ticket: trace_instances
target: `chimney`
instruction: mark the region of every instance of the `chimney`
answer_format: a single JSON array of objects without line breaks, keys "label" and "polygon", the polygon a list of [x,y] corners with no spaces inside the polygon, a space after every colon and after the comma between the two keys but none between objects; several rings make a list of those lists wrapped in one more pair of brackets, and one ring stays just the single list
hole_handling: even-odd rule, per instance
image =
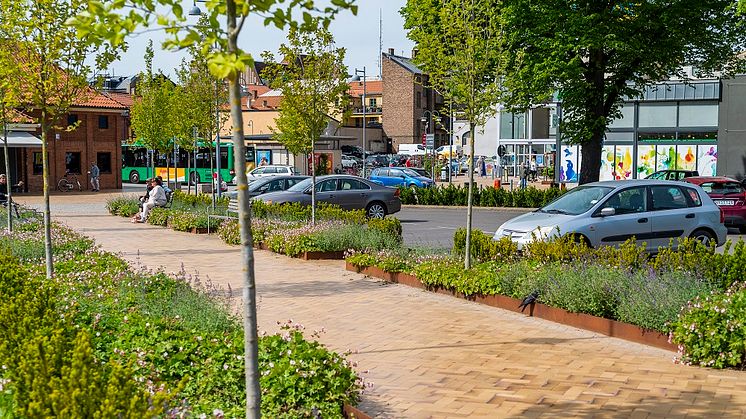
[{"label": "chimney", "polygon": [[411,58],[415,59],[418,53],[418,49],[413,49],[411,53]]},{"label": "chimney", "polygon": [[388,54],[391,55],[395,55],[395,51],[394,48],[389,48],[388,50]]}]

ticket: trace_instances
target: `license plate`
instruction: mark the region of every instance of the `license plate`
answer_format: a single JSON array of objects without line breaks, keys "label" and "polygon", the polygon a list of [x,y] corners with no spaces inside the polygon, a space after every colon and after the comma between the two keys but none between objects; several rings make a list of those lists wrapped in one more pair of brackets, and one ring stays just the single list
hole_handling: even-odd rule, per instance
[{"label": "license plate", "polygon": [[713,200],[716,205],[721,206],[731,206],[735,205],[735,200]]}]

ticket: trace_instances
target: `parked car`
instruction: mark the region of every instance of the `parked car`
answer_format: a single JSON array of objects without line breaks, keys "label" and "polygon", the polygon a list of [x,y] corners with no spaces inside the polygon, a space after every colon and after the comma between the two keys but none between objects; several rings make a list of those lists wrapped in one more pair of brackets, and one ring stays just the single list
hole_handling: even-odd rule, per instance
[{"label": "parked car", "polygon": [[657,171],[650,175],[646,177],[646,179],[663,180],[671,180],[678,181],[682,180],[686,178],[699,176],[698,171],[694,170],[660,170],[662,171]]},{"label": "parked car", "polygon": [[742,234],[746,234],[746,189],[742,183],[734,179],[726,177],[690,177],[683,180],[685,181],[700,186],[724,212],[724,223],[726,227],[738,228]]},{"label": "parked car", "polygon": [[494,239],[509,237],[521,247],[534,240],[541,240],[570,234],[594,247],[605,245],[617,246],[634,236],[641,243],[645,243],[648,251],[655,252],[658,248],[668,246],[673,238],[675,247],[677,238],[692,237],[705,243],[715,242],[717,246],[725,244],[727,229],[724,225],[724,213],[699,186],[683,182],[640,180],[596,182],[576,187],[539,210],[514,218],[501,225],[494,235]]},{"label": "parked car", "polygon": [[405,187],[430,187],[434,184],[433,180],[428,177],[422,176],[417,172],[405,167],[393,167],[391,168],[378,168],[373,170],[370,176],[370,180],[385,186],[389,186],[396,187],[400,186]]},{"label": "parked car", "polygon": [[398,153],[413,156],[420,155],[418,156],[423,156],[427,153],[425,147],[421,144],[399,144],[398,149]]},{"label": "parked car", "polygon": [[362,147],[350,145],[342,145],[340,148],[343,154],[348,155],[355,156],[361,158],[363,158],[364,152],[362,148]]},{"label": "parked car", "polygon": [[[344,209],[365,209],[367,214],[371,218],[383,218],[387,215],[400,211],[401,205],[398,189],[381,186],[369,180],[349,175],[329,175],[316,177],[316,201],[338,205]],[[311,179],[305,179],[285,191],[268,193],[252,198],[254,200],[261,200],[268,203],[289,203],[298,202],[304,205],[311,205],[311,189],[312,183]]]},{"label": "parked car", "polygon": [[450,157],[455,157],[462,154],[462,146],[458,145],[445,145],[437,148],[436,153],[440,156]]},{"label": "parked car", "polygon": [[300,174],[295,168],[291,166],[281,165],[267,165],[258,167],[252,170],[247,173],[247,178],[249,182],[251,182],[262,177],[279,176],[299,175]]},{"label": "parked car", "polygon": [[432,180],[431,175],[431,173],[427,170],[423,168],[418,168],[410,167],[409,170],[416,172],[419,176]]},{"label": "parked car", "polygon": [[352,168],[356,167],[361,164],[361,160],[359,161],[357,157],[349,155],[344,155],[344,153],[341,157],[341,164],[342,168]]},{"label": "parked car", "polygon": [[[275,176],[271,177],[260,178],[248,185],[249,197],[254,197],[266,193],[281,191],[286,190],[298,183],[310,177],[308,176]],[[232,191],[224,195],[234,199],[237,197],[237,191]]]},{"label": "parked car", "polygon": [[389,167],[389,157],[383,154],[377,154],[375,155],[371,155],[366,158],[366,165],[370,167]]}]

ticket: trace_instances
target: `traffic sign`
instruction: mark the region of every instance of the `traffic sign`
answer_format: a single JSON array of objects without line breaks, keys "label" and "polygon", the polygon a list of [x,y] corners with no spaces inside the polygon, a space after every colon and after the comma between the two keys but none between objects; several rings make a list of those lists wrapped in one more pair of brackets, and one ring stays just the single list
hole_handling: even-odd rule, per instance
[{"label": "traffic sign", "polygon": [[428,149],[432,149],[434,148],[435,138],[435,134],[427,134],[426,136],[426,140],[425,147]]}]

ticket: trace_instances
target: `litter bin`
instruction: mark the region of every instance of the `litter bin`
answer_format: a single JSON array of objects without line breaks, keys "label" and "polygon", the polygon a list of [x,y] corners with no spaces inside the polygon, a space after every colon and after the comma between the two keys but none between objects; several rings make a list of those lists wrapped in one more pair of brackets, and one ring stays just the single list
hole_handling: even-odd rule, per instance
[{"label": "litter bin", "polygon": [[440,179],[443,183],[444,182],[448,181],[448,168],[445,166],[444,165],[441,169],[440,174]]}]

